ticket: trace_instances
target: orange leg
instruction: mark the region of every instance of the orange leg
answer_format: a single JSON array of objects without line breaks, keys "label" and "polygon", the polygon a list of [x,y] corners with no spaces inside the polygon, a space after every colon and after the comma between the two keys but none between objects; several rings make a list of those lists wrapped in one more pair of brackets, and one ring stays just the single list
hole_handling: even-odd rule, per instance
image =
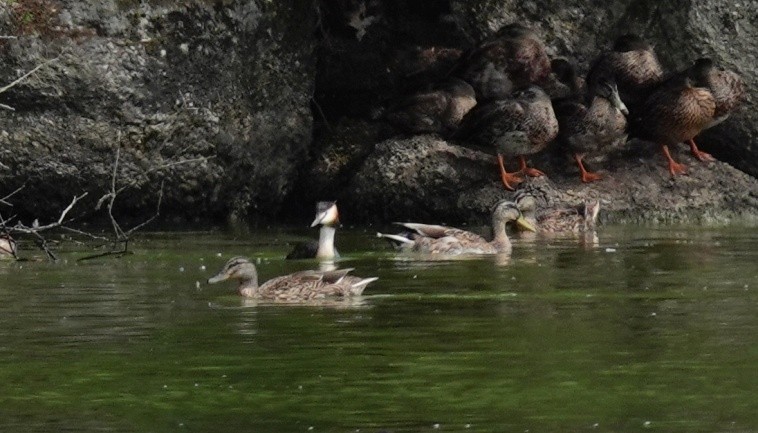
[{"label": "orange leg", "polygon": [[519,172],[523,174],[531,177],[535,177],[544,176],[543,172],[534,168],[528,168],[524,157],[523,155],[519,157],[520,159],[520,168]]},{"label": "orange leg", "polygon": [[581,159],[585,156],[575,153],[574,156],[576,162],[580,169],[582,182],[588,183],[602,179],[602,176],[596,173],[588,172],[585,168]]},{"label": "orange leg", "polygon": [[502,155],[497,154],[501,179],[505,187],[510,190],[514,190],[514,187],[510,184],[517,184],[523,182],[523,179],[516,173],[508,173],[505,169],[504,164],[504,160]]},{"label": "orange leg", "polygon": [[716,160],[713,156],[708,153],[699,150],[693,139],[690,139],[689,142],[691,152],[694,157],[701,161],[706,162],[714,161]]},{"label": "orange leg", "polygon": [[668,168],[673,178],[677,174],[686,174],[686,165],[675,162],[671,156],[667,145],[662,145],[662,150],[668,162]]}]

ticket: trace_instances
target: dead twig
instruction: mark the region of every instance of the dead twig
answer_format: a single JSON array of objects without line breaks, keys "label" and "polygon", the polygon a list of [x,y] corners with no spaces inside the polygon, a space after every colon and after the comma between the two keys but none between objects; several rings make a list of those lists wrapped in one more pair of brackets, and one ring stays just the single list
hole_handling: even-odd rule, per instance
[{"label": "dead twig", "polygon": [[34,68],[20,77],[9,84],[5,86],[0,88],[0,94],[1,94],[13,87],[17,85],[28,77],[36,72],[43,67],[53,62],[58,60],[58,57],[55,57],[44,62],[38,65]]},{"label": "dead twig", "polygon": [[25,188],[26,184],[24,184],[18,188],[10,193],[4,197],[0,198],[0,204],[3,204],[10,207],[14,207],[11,203],[7,201],[11,198],[16,194]]},{"label": "dead twig", "polygon": [[41,233],[61,226],[73,219],[66,219],[67,215],[71,211],[78,201],[85,197],[89,194],[86,192],[78,196],[74,196],[71,202],[61,213],[58,220],[45,225],[41,225],[35,220],[32,226],[28,226],[19,221],[15,225],[8,227],[7,221],[0,216],[0,224],[4,230],[6,230],[8,234],[13,233],[29,234],[35,237],[38,247],[44,251],[50,260],[56,261],[59,259],[48,246],[48,241]]}]

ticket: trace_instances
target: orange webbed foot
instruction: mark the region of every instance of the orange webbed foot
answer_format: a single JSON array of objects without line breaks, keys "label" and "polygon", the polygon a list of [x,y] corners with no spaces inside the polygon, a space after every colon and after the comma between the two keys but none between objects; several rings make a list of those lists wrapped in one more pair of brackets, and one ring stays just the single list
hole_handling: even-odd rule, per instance
[{"label": "orange webbed foot", "polygon": [[515,188],[511,185],[516,185],[524,181],[524,179],[516,173],[509,173],[502,171],[501,174],[501,179],[505,187],[509,190],[513,191]]},{"label": "orange webbed foot", "polygon": [[590,172],[583,172],[581,176],[581,179],[583,183],[589,183],[603,179],[602,175],[596,173]]},{"label": "orange webbed foot", "polygon": [[671,160],[668,165],[668,169],[672,177],[676,176],[678,174],[686,174],[687,170],[686,165]]},{"label": "orange webbed foot", "polygon": [[668,162],[668,169],[672,177],[676,176],[678,174],[686,174],[686,167],[684,164],[678,163],[674,160],[670,154],[669,150],[667,145],[662,145],[662,150]]},{"label": "orange webbed foot", "polygon": [[520,168],[519,172],[527,176],[533,177],[537,177],[544,176],[545,173],[535,168],[527,167],[527,165],[524,156],[520,156]]},{"label": "orange webbed foot", "polygon": [[694,157],[703,162],[711,162],[716,160],[712,155],[706,152],[699,150],[693,139],[692,138],[689,142],[691,152]]}]

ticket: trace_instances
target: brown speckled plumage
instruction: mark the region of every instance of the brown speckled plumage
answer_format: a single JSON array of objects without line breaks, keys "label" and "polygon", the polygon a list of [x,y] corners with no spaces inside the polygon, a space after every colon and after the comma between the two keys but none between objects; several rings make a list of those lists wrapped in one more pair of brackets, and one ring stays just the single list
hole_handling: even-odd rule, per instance
[{"label": "brown speckled plumage", "polygon": [[559,124],[559,141],[573,153],[581,172],[582,181],[587,182],[598,180],[601,176],[586,171],[582,162],[583,157],[588,153],[599,152],[625,140],[627,121],[626,116],[628,112],[624,104],[620,100],[615,82],[611,79],[605,79],[595,84],[589,93],[589,106],[585,106],[579,100],[571,99],[556,103],[554,105]]},{"label": "brown speckled plumage", "polygon": [[536,199],[532,195],[523,194],[516,197],[516,204],[526,219],[534,225],[538,233],[545,234],[581,234],[594,232],[600,208],[599,201],[595,200],[586,202],[578,206],[572,207],[546,207],[538,208]]},{"label": "brown speckled plumage", "polygon": [[611,51],[602,54],[593,62],[587,77],[587,84],[588,88],[592,87],[599,81],[605,78],[612,78],[616,81],[621,99],[629,108],[632,113],[636,112],[644,102],[646,96],[650,90],[663,80],[664,72],[652,46],[635,35],[628,34],[617,38]]},{"label": "brown speckled plumage", "polygon": [[550,99],[540,87],[532,86],[514,94],[511,98],[499,100],[475,107],[463,120],[456,136],[485,146],[494,146],[498,159],[501,178],[506,188],[513,189],[512,183],[518,183],[522,179],[515,173],[509,173],[505,171],[504,158],[520,157],[521,167],[519,172],[531,176],[539,176],[544,174],[538,170],[527,167],[524,157],[543,150],[557,135],[559,127]]},{"label": "brown speckled plumage", "polygon": [[550,61],[546,53],[544,44],[532,30],[520,24],[512,24],[504,27],[491,37],[481,43],[474,49],[462,56],[456,72],[459,76],[471,84],[475,90],[479,100],[483,100],[506,97],[515,90],[543,81],[550,74]]},{"label": "brown speckled plumage", "polygon": [[477,103],[473,88],[467,83],[456,78],[452,78],[436,89],[420,92],[398,101],[386,115],[387,120],[395,126],[406,132],[413,133],[434,133],[445,134],[452,133],[458,126],[461,120]]},{"label": "brown speckled plumage", "polygon": [[15,240],[8,235],[2,234],[0,237],[0,260],[5,259],[11,259],[16,258],[16,244]]},{"label": "brown speckled plumage", "polygon": [[238,290],[239,294],[246,297],[276,301],[286,301],[291,302],[315,300],[330,297],[347,297],[360,295],[368,284],[378,278],[362,278],[346,275],[353,269],[346,269],[331,271],[304,271],[278,277],[272,279],[259,286],[258,284],[256,267],[249,260],[243,257],[234,257],[227,262],[218,274],[208,279],[211,284],[231,279],[239,282]]}]

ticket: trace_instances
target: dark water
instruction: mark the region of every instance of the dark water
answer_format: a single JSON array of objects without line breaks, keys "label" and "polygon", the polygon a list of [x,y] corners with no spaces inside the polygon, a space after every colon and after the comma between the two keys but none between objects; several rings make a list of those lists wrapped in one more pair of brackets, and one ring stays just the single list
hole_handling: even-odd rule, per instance
[{"label": "dark water", "polygon": [[66,247],[62,262],[0,262],[0,431],[251,432],[451,432],[758,432],[758,231],[754,228],[672,228],[604,227],[598,248],[583,248],[570,239],[517,245],[510,263],[489,259],[423,262],[397,257],[369,230],[344,230],[337,234],[344,267],[355,267],[357,275],[381,277],[356,304],[306,307],[254,305],[238,298],[230,285],[208,286],[203,282],[231,256],[241,254],[260,259],[261,279],[316,266],[315,262],[284,262],[285,243],[310,232],[267,231],[236,238],[220,233],[152,234],[134,243],[134,256],[77,263],[75,259],[90,252],[86,246]]}]

